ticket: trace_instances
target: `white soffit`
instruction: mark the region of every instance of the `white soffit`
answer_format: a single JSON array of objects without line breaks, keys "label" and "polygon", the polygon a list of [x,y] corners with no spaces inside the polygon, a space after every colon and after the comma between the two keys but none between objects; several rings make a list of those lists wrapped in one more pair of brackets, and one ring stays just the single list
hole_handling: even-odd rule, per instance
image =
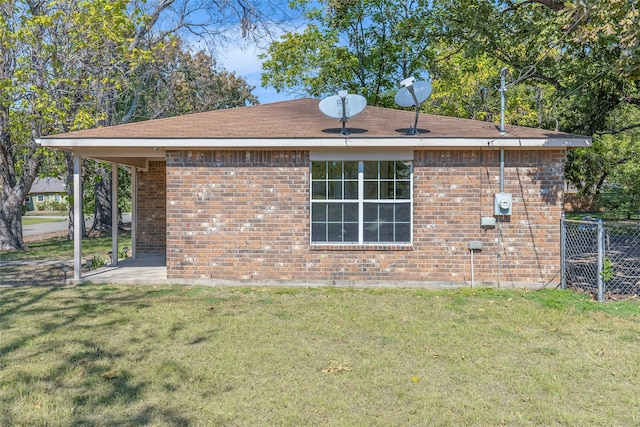
[{"label": "white soffit", "polygon": [[121,153],[125,155],[130,150],[134,153],[137,149],[146,148],[172,150],[197,149],[241,148],[276,148],[281,147],[305,149],[328,147],[349,147],[376,148],[392,147],[417,149],[426,148],[456,148],[501,147],[526,148],[566,148],[587,147],[591,145],[591,139],[586,137],[528,138],[497,138],[493,139],[481,138],[423,138],[418,135],[396,138],[318,138],[304,139],[282,138],[247,139],[243,138],[197,139],[173,139],[161,138],[157,139],[115,138],[86,139],[82,138],[43,138],[36,141],[42,146],[73,151],[77,149],[89,149],[96,148],[102,150],[124,148]]}]

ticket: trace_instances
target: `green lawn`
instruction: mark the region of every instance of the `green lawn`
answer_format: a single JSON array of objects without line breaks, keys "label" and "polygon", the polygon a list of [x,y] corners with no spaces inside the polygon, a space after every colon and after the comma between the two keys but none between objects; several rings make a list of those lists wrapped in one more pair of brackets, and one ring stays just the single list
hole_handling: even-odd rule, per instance
[{"label": "green lawn", "polygon": [[[73,258],[73,248],[74,242],[62,237],[50,237],[45,239],[28,242],[28,250],[22,251],[0,251],[0,287],[10,285],[44,286],[59,285],[64,283],[64,275],[60,267],[62,263],[69,263]],[[106,236],[94,236],[83,240],[83,257],[84,261],[94,260],[107,262],[112,247],[111,235]],[[129,230],[119,233],[119,252],[131,247],[131,234]]]},{"label": "green lawn", "polygon": [[[0,251],[0,266],[2,261],[27,261],[59,259],[65,259],[69,260],[73,258],[74,242],[64,237],[51,237],[45,239],[34,241],[28,243],[28,250],[24,251]],[[82,241],[83,249],[83,256],[90,257],[95,255],[106,256],[111,249],[111,234],[108,235],[86,238]],[[131,248],[131,235],[130,231],[119,232],[118,241],[120,251],[125,247]]]},{"label": "green lawn", "polygon": [[51,222],[61,222],[65,221],[65,218],[47,218],[32,216],[23,216],[22,218],[22,222],[23,226],[26,225],[31,225],[44,223]]},{"label": "green lawn", "polygon": [[363,426],[640,425],[640,307],[637,301],[595,303],[586,296],[563,291],[509,291],[462,289],[458,291],[318,289],[233,287],[218,288],[178,286],[137,287],[94,285],[71,288],[47,287],[0,288],[0,425],[102,426],[139,425]]}]

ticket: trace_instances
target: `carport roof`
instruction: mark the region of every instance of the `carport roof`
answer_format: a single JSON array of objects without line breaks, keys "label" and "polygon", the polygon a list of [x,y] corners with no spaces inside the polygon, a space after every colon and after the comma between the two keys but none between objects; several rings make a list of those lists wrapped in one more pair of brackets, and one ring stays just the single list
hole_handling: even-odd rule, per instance
[{"label": "carport roof", "polygon": [[164,159],[164,151],[171,150],[194,149],[280,148],[301,149],[350,147],[375,148],[463,148],[497,146],[520,148],[539,148],[580,147],[590,145],[591,138],[572,134],[518,126],[505,126],[506,133],[502,135],[494,123],[420,113],[418,121],[419,135],[407,135],[407,130],[414,124],[415,112],[367,106],[362,113],[350,119],[347,124],[348,136],[341,135],[341,120],[330,118],[321,113],[316,99],[305,98],[275,103],[205,112],[48,136],[39,140],[41,145],[75,152],[82,156],[128,164],[139,165],[125,159]]}]

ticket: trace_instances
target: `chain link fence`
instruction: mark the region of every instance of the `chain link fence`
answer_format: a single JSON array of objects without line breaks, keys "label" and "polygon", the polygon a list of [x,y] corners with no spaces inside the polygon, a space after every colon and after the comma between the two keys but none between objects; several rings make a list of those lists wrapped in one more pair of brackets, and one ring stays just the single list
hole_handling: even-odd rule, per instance
[{"label": "chain link fence", "polygon": [[584,291],[595,295],[600,302],[608,298],[628,297],[640,295],[640,224],[636,221],[606,222],[586,217],[581,220],[562,220],[562,246],[561,251],[562,275],[562,287]]}]

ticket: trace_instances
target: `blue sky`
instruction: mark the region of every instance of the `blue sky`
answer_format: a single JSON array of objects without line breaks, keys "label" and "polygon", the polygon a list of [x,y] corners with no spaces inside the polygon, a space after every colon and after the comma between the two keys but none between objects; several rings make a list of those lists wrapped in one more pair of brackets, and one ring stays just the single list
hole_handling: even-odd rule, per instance
[{"label": "blue sky", "polygon": [[297,98],[295,96],[282,93],[278,94],[272,87],[265,88],[261,87],[260,77],[262,69],[260,60],[258,59],[258,55],[262,51],[254,45],[246,45],[242,46],[229,45],[224,51],[218,52],[216,61],[228,71],[233,71],[239,76],[244,77],[251,86],[255,86],[253,93],[257,96],[261,104]]}]

